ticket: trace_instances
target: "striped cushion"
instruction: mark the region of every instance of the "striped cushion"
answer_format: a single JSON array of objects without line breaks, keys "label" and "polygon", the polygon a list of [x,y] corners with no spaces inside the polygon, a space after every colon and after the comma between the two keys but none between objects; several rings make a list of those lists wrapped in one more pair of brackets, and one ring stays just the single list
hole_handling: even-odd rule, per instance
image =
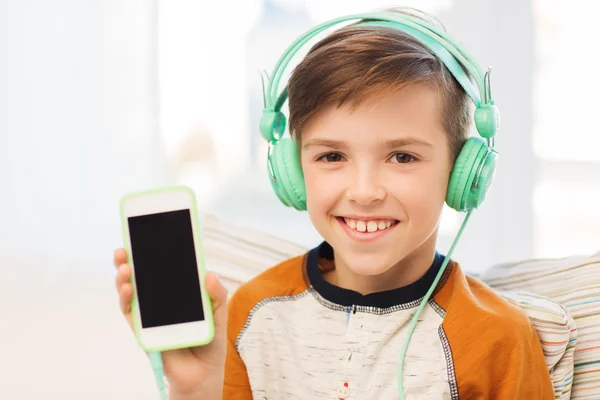
[{"label": "striped cushion", "polygon": [[483,273],[480,278],[497,290],[508,291],[518,290],[532,292],[552,299],[564,305],[574,319],[577,330],[577,341],[574,354],[574,372],[571,399],[600,399],[600,254],[592,257],[582,256],[557,259],[540,259],[496,266]]},{"label": "striped cushion", "polygon": [[212,214],[206,214],[202,221],[202,240],[205,261],[209,269],[218,273],[221,279],[229,291],[230,295],[236,290],[238,286],[269,268],[289,258],[305,253],[309,249],[285,239],[255,229],[244,227],[221,218]]},{"label": "striped cushion", "polygon": [[532,323],[540,340],[549,372],[553,382],[555,393],[555,399],[566,400],[571,399],[571,390],[574,368],[573,355],[576,347],[577,333],[573,319],[565,307],[554,301],[542,296],[528,292],[511,292],[497,291],[501,296],[509,302],[525,311]]}]

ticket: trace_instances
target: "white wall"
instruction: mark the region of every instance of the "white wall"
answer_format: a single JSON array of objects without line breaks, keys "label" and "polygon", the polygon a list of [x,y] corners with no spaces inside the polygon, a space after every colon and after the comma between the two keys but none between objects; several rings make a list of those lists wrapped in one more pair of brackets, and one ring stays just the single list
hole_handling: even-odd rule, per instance
[{"label": "white wall", "polygon": [[150,399],[156,394],[150,368],[119,313],[113,284],[112,251],[120,242],[119,198],[127,191],[163,184],[168,180],[162,162],[156,115],[156,94],[155,5],[153,1],[87,0],[19,0],[0,2],[0,340],[3,346],[0,367],[0,397],[8,399]]},{"label": "white wall", "polygon": [[156,115],[154,6],[152,1],[134,1],[21,0],[0,2],[0,138],[0,182],[2,193],[0,197],[0,248],[19,249],[106,257],[106,251],[118,243],[118,199],[125,191],[156,185],[165,181],[165,172],[161,166]]}]

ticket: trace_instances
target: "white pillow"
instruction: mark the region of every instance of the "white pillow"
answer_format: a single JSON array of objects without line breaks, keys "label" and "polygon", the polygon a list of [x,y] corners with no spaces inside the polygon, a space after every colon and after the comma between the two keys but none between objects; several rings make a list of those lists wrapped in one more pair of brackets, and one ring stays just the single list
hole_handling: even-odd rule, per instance
[{"label": "white pillow", "polygon": [[231,294],[238,286],[269,268],[283,261],[306,252],[308,249],[296,243],[253,229],[241,226],[224,220],[212,214],[207,214],[202,221],[202,245],[207,268],[217,273],[228,289]]}]

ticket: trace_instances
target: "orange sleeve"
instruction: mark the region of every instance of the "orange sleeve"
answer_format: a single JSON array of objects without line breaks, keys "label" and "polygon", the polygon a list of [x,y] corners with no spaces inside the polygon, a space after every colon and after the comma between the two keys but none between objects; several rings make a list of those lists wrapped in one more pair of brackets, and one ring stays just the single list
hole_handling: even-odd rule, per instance
[{"label": "orange sleeve", "polygon": [[446,338],[447,356],[452,364],[458,399],[518,400],[555,400],[553,385],[536,331],[525,313],[502,299],[484,284],[474,279],[465,277],[458,269],[435,299],[442,307],[447,306],[447,313],[440,334]]}]

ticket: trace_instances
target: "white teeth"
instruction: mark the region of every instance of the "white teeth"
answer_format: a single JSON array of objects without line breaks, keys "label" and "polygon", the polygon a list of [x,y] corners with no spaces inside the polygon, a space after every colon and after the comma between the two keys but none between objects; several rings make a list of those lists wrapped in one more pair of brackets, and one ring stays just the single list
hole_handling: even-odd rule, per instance
[{"label": "white teeth", "polygon": [[364,221],[360,220],[356,222],[356,230],[358,230],[360,232],[365,232],[366,228],[366,225]]},{"label": "white teeth", "polygon": [[367,228],[368,232],[374,232],[378,229],[378,225],[377,222],[373,221],[369,221],[367,224]]},{"label": "white teeth", "polygon": [[373,220],[369,221],[359,220],[344,218],[345,223],[352,229],[361,232],[374,232],[378,230],[382,230],[386,229],[390,227],[395,223],[391,220],[383,221],[385,220]]}]

